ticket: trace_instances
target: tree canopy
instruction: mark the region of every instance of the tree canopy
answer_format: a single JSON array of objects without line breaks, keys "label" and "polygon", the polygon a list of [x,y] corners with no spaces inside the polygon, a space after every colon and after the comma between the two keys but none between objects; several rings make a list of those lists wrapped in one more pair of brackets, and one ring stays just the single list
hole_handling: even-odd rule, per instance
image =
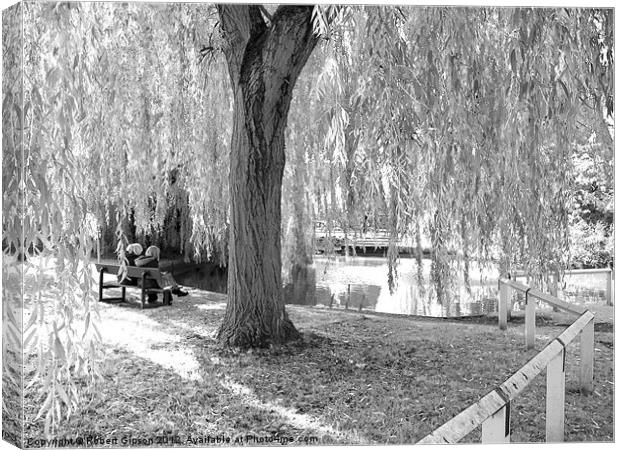
[{"label": "tree canopy", "polygon": [[324,56],[311,104],[304,100],[303,118],[290,120],[304,122],[308,114],[321,126],[324,140],[306,148],[308,160],[330,161],[315,172],[317,215],[340,219],[338,224],[360,223],[365,214],[385,214],[396,240],[407,235],[417,243],[421,232],[432,237],[436,280],[450,281],[449,252],[471,257],[501,260],[504,273],[518,263],[534,276],[565,269],[569,259],[567,227],[575,190],[575,169],[571,158],[580,144],[605,163],[598,169],[606,173],[611,167],[613,147],[610,135],[610,119],[613,115],[613,32],[609,10],[454,8],[370,8],[357,11],[335,31],[323,50]]}]

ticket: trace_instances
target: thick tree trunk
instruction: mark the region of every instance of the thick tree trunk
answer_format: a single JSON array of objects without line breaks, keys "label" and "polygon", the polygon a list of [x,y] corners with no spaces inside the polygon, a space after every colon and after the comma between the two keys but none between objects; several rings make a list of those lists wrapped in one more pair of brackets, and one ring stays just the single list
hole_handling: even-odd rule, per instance
[{"label": "thick tree trunk", "polygon": [[281,215],[281,193],[285,156],[284,148],[286,123],[294,85],[316,42],[311,23],[312,7],[283,6],[278,9],[267,25],[258,6],[236,5],[220,5],[218,8],[225,38],[229,46],[225,51],[234,93],[234,117],[231,147],[229,183],[231,204],[230,241],[227,311],[218,333],[219,341],[225,345],[239,347],[262,347],[296,338],[299,334],[286,314],[282,294],[280,229]]}]

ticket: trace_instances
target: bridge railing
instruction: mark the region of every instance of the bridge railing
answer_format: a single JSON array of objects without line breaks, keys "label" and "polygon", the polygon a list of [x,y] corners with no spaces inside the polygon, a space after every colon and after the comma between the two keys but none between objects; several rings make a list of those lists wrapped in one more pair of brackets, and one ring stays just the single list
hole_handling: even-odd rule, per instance
[{"label": "bridge railing", "polygon": [[457,443],[477,427],[482,426],[482,443],[497,443],[510,442],[510,403],[546,368],[546,442],[562,442],[564,437],[565,409],[565,366],[567,346],[580,336],[580,354],[579,382],[582,393],[590,393],[593,389],[594,325],[594,314],[581,306],[568,304],[550,295],[516,282],[502,279],[500,283],[500,328],[506,329],[507,309],[511,288],[526,292],[526,346],[533,346],[535,331],[535,298],[561,309],[579,316],[569,327],[502,384],[469,407],[418,442],[422,444],[441,443]]}]

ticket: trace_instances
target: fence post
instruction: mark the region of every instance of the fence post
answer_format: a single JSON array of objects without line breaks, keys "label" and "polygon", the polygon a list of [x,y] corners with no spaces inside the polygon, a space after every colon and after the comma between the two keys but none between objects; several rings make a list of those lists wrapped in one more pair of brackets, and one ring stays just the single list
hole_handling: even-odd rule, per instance
[{"label": "fence post", "polygon": [[614,294],[613,290],[614,286],[613,280],[614,282],[614,273],[613,269],[610,268],[606,275],[606,297],[607,305],[613,306],[614,302]]},{"label": "fence post", "polygon": [[546,390],[546,442],[562,442],[564,437],[565,392],[565,374],[564,370],[565,354],[565,349],[563,348],[549,363],[546,369],[547,373]]},{"label": "fence post", "polygon": [[501,443],[510,443],[510,401],[507,404],[482,423],[482,444]]},{"label": "fence post", "polygon": [[593,376],[594,354],[594,319],[591,319],[581,332],[580,343],[580,387],[582,393],[591,393],[593,390]]},{"label": "fence post", "polygon": [[535,318],[536,300],[529,295],[529,288],[525,293],[526,306],[525,315],[525,333],[526,349],[534,348],[535,344]]},{"label": "fence post", "polygon": [[499,299],[498,308],[498,312],[499,328],[504,331],[507,327],[507,313],[509,297],[511,293],[509,286],[504,283],[500,280]]},{"label": "fence post", "polygon": [[352,285],[348,284],[347,289],[347,297],[345,305],[345,309],[347,309],[348,311],[350,301],[351,299],[351,286]]}]

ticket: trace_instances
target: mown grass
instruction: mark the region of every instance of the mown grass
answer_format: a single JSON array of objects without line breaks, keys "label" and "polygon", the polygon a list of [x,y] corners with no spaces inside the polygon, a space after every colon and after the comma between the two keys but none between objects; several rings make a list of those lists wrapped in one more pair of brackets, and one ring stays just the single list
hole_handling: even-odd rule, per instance
[{"label": "mown grass", "polygon": [[[175,300],[172,307],[141,310],[124,305],[101,305],[102,334],[107,347],[103,381],[85,392],[79,410],[60,426],[56,436],[86,439],[89,435],[116,440],[115,445],[218,445],[204,440],[209,436],[230,438],[233,443],[280,445],[274,438],[292,439],[294,444],[359,444],[414,443],[499,385],[565,328],[541,319],[535,350],[524,350],[522,323],[518,319],[502,333],[493,320],[459,321],[410,318],[302,307],[288,307],[291,318],[304,335],[303,341],[261,351],[237,352],[219,348],[213,337],[224,311],[223,296],[193,289],[189,297]],[[613,441],[613,333],[609,330],[596,332],[595,392],[587,397],[577,393],[578,348],[571,344],[567,361],[566,441]],[[512,406],[513,441],[535,442],[544,440],[545,377],[543,372]],[[43,421],[34,419],[38,399],[30,392],[26,398],[27,420],[26,439],[43,438]],[[463,442],[479,441],[479,431],[474,431]]]}]

